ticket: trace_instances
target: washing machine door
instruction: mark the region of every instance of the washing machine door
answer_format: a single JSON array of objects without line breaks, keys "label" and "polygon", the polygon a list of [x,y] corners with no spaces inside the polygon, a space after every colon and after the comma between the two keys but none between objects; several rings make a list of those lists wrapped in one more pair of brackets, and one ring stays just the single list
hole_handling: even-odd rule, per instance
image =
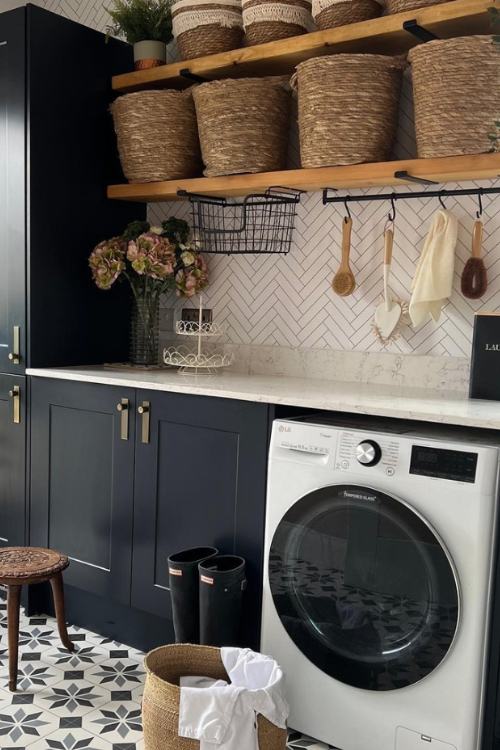
[{"label": "washing machine door", "polygon": [[316,490],[305,496],[290,508],[277,528],[270,549],[269,570],[270,588],[279,617],[286,630],[299,649],[322,671],[351,686],[378,691],[398,689],[420,681],[440,664],[452,646],[459,618],[459,592],[457,579],[451,558],[434,531],[420,516],[401,500],[364,486],[336,485]]}]

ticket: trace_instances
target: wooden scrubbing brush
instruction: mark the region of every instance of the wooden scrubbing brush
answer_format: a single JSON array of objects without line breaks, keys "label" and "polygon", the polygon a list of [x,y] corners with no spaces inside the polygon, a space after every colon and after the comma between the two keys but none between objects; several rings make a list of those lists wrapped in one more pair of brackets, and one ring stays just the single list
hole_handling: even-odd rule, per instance
[{"label": "wooden scrubbing brush", "polygon": [[487,272],[481,255],[483,228],[483,222],[477,219],[474,223],[472,238],[472,252],[471,256],[467,261],[462,274],[461,281],[461,289],[462,293],[466,298],[473,299],[478,299],[487,291]]}]

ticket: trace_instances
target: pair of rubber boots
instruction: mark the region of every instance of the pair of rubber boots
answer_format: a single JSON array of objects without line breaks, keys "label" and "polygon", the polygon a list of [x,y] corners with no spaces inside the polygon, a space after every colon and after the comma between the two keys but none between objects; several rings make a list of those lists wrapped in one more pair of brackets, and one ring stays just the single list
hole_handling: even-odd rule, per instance
[{"label": "pair of rubber boots", "polygon": [[186,550],[169,556],[168,561],[173,620],[176,642],[217,646],[228,646],[239,645],[239,638],[243,593],[246,589],[245,562],[243,558],[232,555],[219,555],[217,549],[212,547],[200,547]]}]

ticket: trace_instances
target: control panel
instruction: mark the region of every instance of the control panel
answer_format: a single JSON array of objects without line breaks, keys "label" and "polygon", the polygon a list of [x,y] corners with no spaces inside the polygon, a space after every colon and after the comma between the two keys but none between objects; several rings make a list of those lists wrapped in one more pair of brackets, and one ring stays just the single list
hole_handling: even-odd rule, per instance
[{"label": "control panel", "polygon": [[399,453],[399,445],[398,440],[390,435],[384,436],[377,436],[377,440],[372,439],[368,434],[365,438],[361,432],[342,431],[339,438],[335,465],[337,470],[346,471],[352,470],[362,465],[368,469],[377,466],[388,476],[394,476],[398,467]]}]

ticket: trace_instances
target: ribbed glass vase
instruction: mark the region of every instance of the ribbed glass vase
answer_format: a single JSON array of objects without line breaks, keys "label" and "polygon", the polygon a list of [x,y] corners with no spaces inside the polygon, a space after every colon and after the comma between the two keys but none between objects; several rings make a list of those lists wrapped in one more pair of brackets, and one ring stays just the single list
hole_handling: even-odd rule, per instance
[{"label": "ribbed glass vase", "polygon": [[133,298],[130,338],[130,360],[132,364],[146,366],[159,365],[159,304],[160,296],[156,293],[150,293],[145,295],[135,294]]}]

